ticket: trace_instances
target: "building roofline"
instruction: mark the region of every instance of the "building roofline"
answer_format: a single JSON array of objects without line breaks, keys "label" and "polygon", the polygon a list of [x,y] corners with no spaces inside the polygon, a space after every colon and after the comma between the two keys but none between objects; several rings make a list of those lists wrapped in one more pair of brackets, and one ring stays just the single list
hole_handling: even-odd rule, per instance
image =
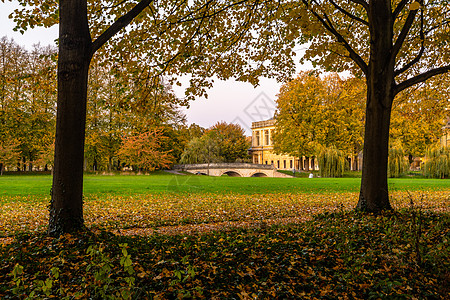
[{"label": "building roofline", "polygon": [[253,122],[252,123],[252,129],[257,128],[265,127],[274,126],[276,122],[276,121],[273,117],[270,119],[261,121]]}]

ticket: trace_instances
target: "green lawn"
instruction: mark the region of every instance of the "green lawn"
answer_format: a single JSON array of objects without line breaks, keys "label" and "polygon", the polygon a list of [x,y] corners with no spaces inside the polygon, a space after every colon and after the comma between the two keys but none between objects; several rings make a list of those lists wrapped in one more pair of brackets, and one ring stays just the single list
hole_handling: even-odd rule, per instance
[{"label": "green lawn", "polygon": [[[360,178],[251,178],[194,176],[178,176],[160,172],[150,175],[115,175],[111,176],[95,175],[85,175],[84,190],[85,195],[102,193],[119,195],[148,194],[174,192],[184,193],[188,192],[215,193],[262,194],[271,193],[316,193],[339,192],[358,192],[360,184]],[[49,195],[52,180],[50,175],[24,175],[20,176],[0,176],[0,195],[15,195],[19,196],[38,195]],[[450,190],[450,181],[438,179],[408,178],[389,179],[389,186],[391,191],[400,190],[418,191],[423,190]]]},{"label": "green lawn", "polygon": [[51,175],[10,175],[0,177],[0,255],[2,270],[0,274],[0,299],[212,299],[447,299],[449,292],[448,277],[450,251],[449,180],[403,178],[390,180],[391,202],[395,210],[378,215],[364,215],[353,210],[358,198],[360,178],[247,178],[192,176],[175,176],[159,172],[148,176],[115,176],[85,175],[84,218],[88,231],[55,238],[46,236]]}]

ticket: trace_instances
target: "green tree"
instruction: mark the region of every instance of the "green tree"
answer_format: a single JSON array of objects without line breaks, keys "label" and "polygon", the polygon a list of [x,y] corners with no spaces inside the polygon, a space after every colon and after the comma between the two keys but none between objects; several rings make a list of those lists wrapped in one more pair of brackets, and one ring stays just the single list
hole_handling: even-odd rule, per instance
[{"label": "green tree", "polygon": [[347,161],[345,156],[343,152],[339,150],[334,146],[326,148],[321,146],[318,152],[319,175],[322,177],[342,177],[346,168]]},{"label": "green tree", "polygon": [[192,140],[194,138],[198,138],[202,136],[205,132],[205,128],[202,127],[194,123],[187,128],[186,132],[188,139],[188,140]]},{"label": "green tree", "polygon": [[396,145],[391,145],[389,149],[388,168],[388,176],[391,177],[399,177],[405,173],[408,170],[409,166],[408,161],[405,155],[405,152],[402,147],[401,144],[397,143]]},{"label": "green tree", "polygon": [[181,156],[180,163],[185,164],[215,163],[224,161],[220,154],[220,148],[216,140],[214,140],[210,135],[204,135],[199,138],[195,138],[189,141],[184,151]]},{"label": "green tree", "polygon": [[244,160],[248,158],[248,150],[250,147],[250,143],[246,140],[245,133],[244,129],[240,125],[232,123],[228,124],[225,122],[218,122],[207,130],[205,134],[209,136],[217,145],[219,149],[219,156],[222,158],[223,162],[234,162],[239,159],[240,160]]},{"label": "green tree", "polygon": [[450,150],[448,147],[444,147],[438,144],[434,144],[436,145],[431,146],[426,150],[425,161],[423,167],[423,172],[425,176],[432,178],[446,178],[450,177]]}]

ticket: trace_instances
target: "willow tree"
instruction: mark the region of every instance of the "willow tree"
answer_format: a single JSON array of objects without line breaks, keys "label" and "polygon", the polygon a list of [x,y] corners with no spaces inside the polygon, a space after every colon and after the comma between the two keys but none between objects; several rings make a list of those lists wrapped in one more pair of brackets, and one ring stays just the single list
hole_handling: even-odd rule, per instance
[{"label": "willow tree", "polygon": [[339,150],[333,145],[333,146],[327,148],[323,147],[319,150],[318,156],[319,172],[320,177],[342,177],[344,173],[347,163],[346,158],[343,152]]}]

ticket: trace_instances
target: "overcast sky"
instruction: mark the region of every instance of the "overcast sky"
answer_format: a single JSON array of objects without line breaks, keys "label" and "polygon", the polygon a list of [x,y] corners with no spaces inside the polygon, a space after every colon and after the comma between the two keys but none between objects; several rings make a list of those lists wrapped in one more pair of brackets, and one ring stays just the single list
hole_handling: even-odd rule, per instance
[{"label": "overcast sky", "polygon": [[[280,88],[281,84],[272,79],[261,79],[259,87],[254,87],[248,83],[237,82],[233,80],[223,81],[215,80],[214,87],[208,91],[208,99],[199,98],[190,103],[190,109],[184,109],[187,118],[188,124],[195,123],[203,127],[207,128],[219,121],[231,122],[240,124],[246,131],[247,136],[251,134],[251,122],[263,120],[271,118],[275,109],[275,100]],[[16,43],[30,49],[33,44],[50,45],[55,45],[54,42],[58,35],[58,31],[57,26],[47,29],[43,28],[37,28],[27,31],[24,35],[13,31],[14,23],[7,16],[18,6],[13,2],[8,2],[4,3],[0,3],[0,37],[6,36],[14,39]],[[182,89],[173,88],[179,97],[183,97],[184,93]],[[305,67],[298,66],[298,71]]]}]

